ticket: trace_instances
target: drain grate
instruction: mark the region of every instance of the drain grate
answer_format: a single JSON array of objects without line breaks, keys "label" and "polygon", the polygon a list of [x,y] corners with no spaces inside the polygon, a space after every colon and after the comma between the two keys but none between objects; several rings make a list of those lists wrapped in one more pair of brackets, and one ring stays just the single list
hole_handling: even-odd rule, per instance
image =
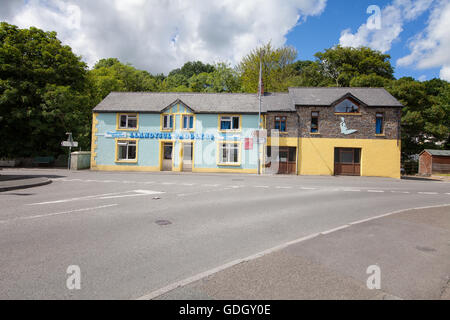
[{"label": "drain grate", "polygon": [[172,222],[168,220],[156,220],[155,222],[157,225],[164,226],[172,224]]}]

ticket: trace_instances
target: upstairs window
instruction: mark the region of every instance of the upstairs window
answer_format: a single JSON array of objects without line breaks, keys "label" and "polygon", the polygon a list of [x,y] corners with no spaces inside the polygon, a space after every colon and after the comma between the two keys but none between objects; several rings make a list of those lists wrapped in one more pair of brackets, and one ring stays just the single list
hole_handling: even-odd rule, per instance
[{"label": "upstairs window", "polygon": [[319,133],[319,112],[312,112],[311,115],[311,133]]},{"label": "upstairs window", "polygon": [[183,118],[182,125],[183,125],[182,129],[185,130],[193,130],[194,126],[194,116],[192,115],[184,115]]},{"label": "upstairs window", "polygon": [[232,130],[239,130],[240,128],[240,117],[238,116],[221,116],[220,121],[220,129],[221,131]]},{"label": "upstairs window", "polygon": [[275,129],[280,131],[281,132],[285,132],[287,131],[287,127],[286,122],[287,121],[286,117],[275,117]]},{"label": "upstairs window", "polygon": [[173,130],[173,115],[165,115],[163,116],[163,120],[162,129],[165,130]]},{"label": "upstairs window", "polygon": [[121,114],[119,118],[119,129],[137,129],[137,125],[138,121],[137,120],[137,114]]},{"label": "upstairs window", "polygon": [[359,113],[359,106],[354,103],[350,100],[348,99],[346,99],[336,105],[335,108],[335,113]]},{"label": "upstairs window", "polygon": [[384,134],[384,114],[382,113],[376,113],[376,133],[377,135],[381,135]]}]

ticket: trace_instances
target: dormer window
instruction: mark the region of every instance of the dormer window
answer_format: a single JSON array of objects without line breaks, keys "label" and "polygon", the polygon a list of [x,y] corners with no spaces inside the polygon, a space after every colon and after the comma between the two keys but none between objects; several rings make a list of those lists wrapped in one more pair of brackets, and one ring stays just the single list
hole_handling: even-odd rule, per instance
[{"label": "dormer window", "polygon": [[359,113],[359,106],[353,102],[349,99],[346,99],[342,101],[335,106],[335,113],[351,113],[356,114],[354,113]]}]

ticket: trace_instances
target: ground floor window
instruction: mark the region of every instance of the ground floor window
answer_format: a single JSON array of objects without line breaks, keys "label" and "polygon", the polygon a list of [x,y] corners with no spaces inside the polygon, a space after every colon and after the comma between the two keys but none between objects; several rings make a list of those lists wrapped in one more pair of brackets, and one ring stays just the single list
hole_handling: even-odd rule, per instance
[{"label": "ground floor window", "polygon": [[118,140],[117,143],[117,161],[133,161],[137,160],[137,141],[135,140]]},{"label": "ground floor window", "polygon": [[220,164],[231,165],[239,165],[240,159],[240,144],[238,143],[221,143],[219,146],[219,160]]}]

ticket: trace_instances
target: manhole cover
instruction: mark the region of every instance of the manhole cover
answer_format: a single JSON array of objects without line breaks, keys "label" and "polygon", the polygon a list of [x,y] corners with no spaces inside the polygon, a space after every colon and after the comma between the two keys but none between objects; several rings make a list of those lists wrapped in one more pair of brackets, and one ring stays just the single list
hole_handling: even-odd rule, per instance
[{"label": "manhole cover", "polygon": [[173,223],[168,220],[158,220],[156,221],[155,222],[155,223],[161,226],[169,225]]},{"label": "manhole cover", "polygon": [[435,252],[436,250],[437,249],[427,247],[423,247],[417,246],[416,249],[420,251],[427,252]]}]

